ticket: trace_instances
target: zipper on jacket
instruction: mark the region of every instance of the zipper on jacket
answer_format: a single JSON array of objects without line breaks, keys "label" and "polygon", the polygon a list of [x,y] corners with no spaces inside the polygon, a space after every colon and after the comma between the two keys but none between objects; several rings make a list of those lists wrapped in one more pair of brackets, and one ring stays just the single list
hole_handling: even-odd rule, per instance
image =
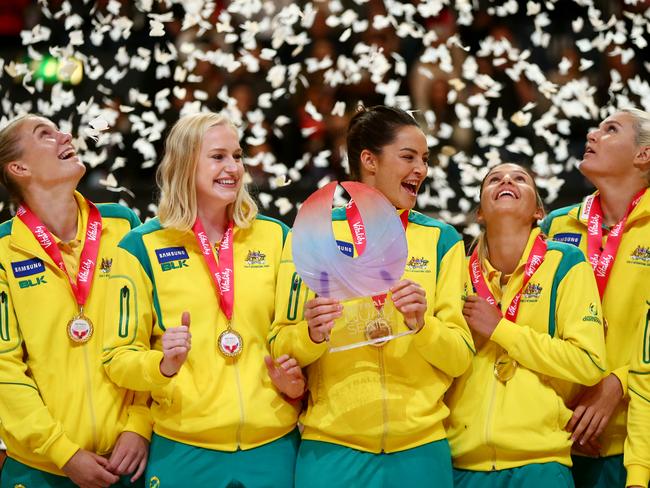
[{"label": "zipper on jacket", "polygon": [[8,300],[7,294],[4,290],[0,294],[0,338],[4,341],[10,341],[9,330]]},{"label": "zipper on jacket", "polygon": [[240,421],[236,432],[236,436],[237,450],[239,450],[241,445],[241,432],[244,424],[245,416],[243,394],[241,386],[240,377],[237,364],[235,361],[234,366],[234,370],[239,400],[240,412]]},{"label": "zipper on jacket", "polygon": [[130,292],[129,287],[125,286],[120,289],[119,323],[118,326],[118,334],[120,338],[126,338],[128,335],[128,331],[130,315]]},{"label": "zipper on jacket", "polygon": [[89,344],[82,345],[86,372],[86,384],[89,412],[91,422],[92,438],[92,442],[93,442],[91,451],[95,452],[98,446],[97,425],[92,392],[92,385],[90,365],[88,355]]},{"label": "zipper on jacket", "polygon": [[650,363],[650,344],[647,343],[650,342],[650,336],[648,332],[650,327],[650,301],[645,300],[649,308],[647,312],[646,319],[643,348],[643,363]]},{"label": "zipper on jacket", "polygon": [[287,319],[292,321],[296,319],[297,315],[298,308],[301,289],[302,280],[296,272],[294,272],[291,279],[291,283],[288,303],[287,312]]},{"label": "zipper on jacket", "polygon": [[[489,401],[488,406],[485,423],[485,442],[488,447],[492,450],[492,465],[491,467],[492,471],[496,471],[496,450],[492,444],[492,436],[491,438],[492,430],[492,424],[496,394],[498,380],[492,373],[491,377],[492,385],[492,389]],[[498,356],[498,354],[495,354],[495,361]]]},{"label": "zipper on jacket", "polygon": [[380,381],[382,393],[382,419],[383,421],[382,434],[380,442],[380,452],[385,453],[385,446],[388,433],[388,415],[387,392],[385,377],[385,368],[383,348],[378,348],[379,362]]}]

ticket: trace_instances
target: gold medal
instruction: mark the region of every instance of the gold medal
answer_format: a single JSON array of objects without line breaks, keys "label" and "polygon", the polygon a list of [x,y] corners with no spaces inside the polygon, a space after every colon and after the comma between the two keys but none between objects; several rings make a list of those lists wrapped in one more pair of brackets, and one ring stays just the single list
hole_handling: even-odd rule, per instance
[{"label": "gold medal", "polygon": [[505,383],[513,377],[518,367],[518,363],[514,360],[505,352],[497,358],[494,364],[494,374],[496,378]]},{"label": "gold medal", "polygon": [[94,328],[89,318],[83,314],[83,311],[81,311],[68,322],[67,329],[69,338],[74,342],[78,344],[82,344],[89,341],[93,334]]},{"label": "gold medal", "polygon": [[[392,330],[388,321],[381,316],[377,316],[369,321],[366,325],[365,330],[365,336],[368,341],[375,340],[392,335]],[[371,344],[369,344],[375,347],[381,347],[388,341],[379,341]]]},{"label": "gold medal", "polygon": [[227,358],[236,358],[243,352],[243,339],[240,334],[233,329],[229,325],[228,328],[219,335],[217,342],[220,353]]}]

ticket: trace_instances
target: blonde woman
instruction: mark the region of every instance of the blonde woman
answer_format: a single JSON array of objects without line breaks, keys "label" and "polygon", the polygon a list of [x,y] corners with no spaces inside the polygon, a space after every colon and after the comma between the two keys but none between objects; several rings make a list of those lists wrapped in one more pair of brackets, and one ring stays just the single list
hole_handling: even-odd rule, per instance
[{"label": "blonde woman", "polygon": [[104,362],[109,377],[119,385],[152,393],[153,439],[146,477],[151,486],[256,486],[293,487],[294,460],[300,437],[296,429],[297,409],[274,385],[269,376],[291,396],[301,396],[305,385],[295,361],[286,357],[270,360],[265,339],[273,318],[276,277],[287,229],[281,222],[260,215],[244,184],[245,170],[237,130],[229,120],[218,114],[204,113],[182,117],[170,131],[157,177],[160,188],[159,216],[129,234],[121,241],[114,265],[114,278],[109,282]]},{"label": "blonde woman", "polygon": [[72,143],[72,137],[46,118],[31,114],[16,118],[0,131],[0,179],[18,206],[16,217],[0,225],[0,437],[6,442],[8,458],[3,468],[0,486],[97,487],[120,483],[120,475],[125,486],[141,477],[146,463],[151,426],[145,395],[139,395],[135,404],[133,393],[116,386],[107,378],[101,363],[105,289],[113,273],[111,266],[120,239],[140,221],[130,209],[114,204],[94,204],[75,190],[86,170]]},{"label": "blonde woman", "polygon": [[477,353],[467,373],[457,379],[447,395],[447,403],[451,411],[448,422],[449,436],[455,470],[454,485],[463,488],[574,487],[571,475],[571,442],[564,428],[573,413],[566,405],[581,385],[593,385],[603,377],[605,351],[601,310],[595,281],[588,263],[577,249],[567,244],[547,241],[535,224],[543,215],[543,208],[532,176],[521,165],[501,164],[491,169],[482,183],[478,218],[484,229],[470,258],[469,269],[475,294],[467,298],[463,313],[474,336]]},{"label": "blonde woman", "polygon": [[[571,432],[575,450],[573,475],[578,488],[616,488],[628,485],[647,485],[650,477],[647,437],[650,426],[648,413],[643,414],[650,406],[643,383],[648,381],[642,364],[630,368],[632,358],[636,361],[637,339],[643,344],[650,296],[650,266],[648,260],[650,239],[650,113],[635,109],[626,109],[612,114],[587,135],[584,155],[578,169],[598,190],[580,203],[552,212],[542,225],[551,238],[579,246],[593,266],[601,297],[606,328],[607,374],[598,384],[583,390],[572,404],[574,413],[568,428]],[[623,456],[626,435],[628,440],[625,456],[626,475]],[[630,418],[628,423],[628,402],[630,402]]]}]

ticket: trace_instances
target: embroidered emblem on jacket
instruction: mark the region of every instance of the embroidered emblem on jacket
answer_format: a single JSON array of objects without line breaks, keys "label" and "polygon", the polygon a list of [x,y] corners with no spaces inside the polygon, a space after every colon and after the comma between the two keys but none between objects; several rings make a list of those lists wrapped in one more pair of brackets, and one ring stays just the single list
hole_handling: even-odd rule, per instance
[{"label": "embroidered emblem on jacket", "polygon": [[266,260],[266,254],[259,250],[249,250],[247,255],[245,259],[245,268],[259,268],[268,267]]},{"label": "embroidered emblem on jacket", "polygon": [[646,266],[650,266],[650,246],[643,246],[639,245],[631,254],[628,263],[641,265]]},{"label": "embroidered emblem on jacket", "polygon": [[412,256],[406,265],[406,271],[417,272],[430,272],[428,265],[430,261],[422,257],[418,257]]},{"label": "embroidered emblem on jacket", "polygon": [[100,268],[102,274],[106,274],[110,273],[113,261],[113,259],[111,258],[102,258]]},{"label": "embroidered emblem on jacket", "polygon": [[543,290],[542,286],[538,283],[529,282],[523,292],[522,297],[522,302],[537,302]]},{"label": "embroidered emblem on jacket", "polygon": [[588,308],[588,313],[584,316],[582,320],[585,322],[594,322],[600,325],[602,324],[601,320],[598,316],[598,311],[597,306],[593,303],[591,303]]}]

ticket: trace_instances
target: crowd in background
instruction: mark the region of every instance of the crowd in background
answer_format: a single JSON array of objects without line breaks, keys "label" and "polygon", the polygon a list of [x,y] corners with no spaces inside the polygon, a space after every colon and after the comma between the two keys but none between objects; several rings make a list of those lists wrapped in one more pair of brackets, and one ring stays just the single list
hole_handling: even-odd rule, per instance
[{"label": "crowd in background", "polygon": [[[638,106],[641,97],[630,90],[630,79],[648,83],[641,42],[633,42],[633,27],[644,17],[647,24],[641,26],[643,40],[648,36],[648,2],[575,2],[566,0],[536,4],[542,15],[534,15],[522,2],[471,2],[472,16],[469,22],[459,5],[443,6],[435,15],[416,9],[435,2],[267,2],[261,11],[247,16],[243,2],[152,2],[105,1],[91,3],[56,0],[37,4],[23,0],[7,0],[0,6],[0,53],[6,65],[29,58],[28,47],[44,55],[52,46],[68,46],[72,29],[81,30],[84,41],[75,51],[93,57],[105,70],[103,77],[91,79],[87,64],[83,80],[76,87],[62,84],[63,90],[72,90],[72,102],[47,105],[54,112],[45,115],[68,121],[74,134],[84,122],[84,103],[114,110],[109,142],[95,148],[88,140],[91,166],[98,166],[85,177],[85,190],[95,200],[116,201],[120,198],[140,210],[142,219],[152,215],[155,167],[170,123],[193,107],[218,111],[233,106],[239,110],[254,194],[261,194],[263,212],[292,224],[296,203],[302,201],[324,178],[345,179],[344,128],[360,100],[367,106],[381,103],[412,109],[431,139],[430,190],[419,200],[421,210],[435,216],[445,217],[464,231],[464,216],[474,204],[476,193],[468,189],[466,172],[490,159],[494,148],[531,166],[534,157],[541,157],[535,170],[555,168],[543,177],[556,175],[565,182],[552,184],[548,203],[559,193],[551,208],[574,201],[590,190],[574,169],[572,158],[581,158],[587,128],[594,126],[602,115],[596,107],[620,104],[622,96]],[[297,5],[304,13],[316,11],[311,26],[304,28],[295,23],[293,33],[305,41],[274,46],[274,28],[256,32],[252,23],[262,23],[271,3],[276,22],[282,9]],[[46,83],[33,94],[5,70],[1,79],[3,115],[10,118],[17,105],[40,113],[38,100],[53,102],[57,85]],[[378,49],[389,62],[380,80],[372,69],[360,69],[335,87],[330,81],[329,65],[360,59],[359,45]],[[576,93],[565,100],[543,95],[544,89],[522,73],[516,82],[510,71],[516,64],[508,54],[530,52],[520,56],[561,88],[574,83]],[[132,21],[129,35],[113,40],[106,31],[99,47],[89,42],[103,19],[124,17]],[[206,26],[184,27],[189,10],[212,4]],[[403,5],[414,6],[410,24],[418,32],[436,35],[423,39],[397,31],[407,17]],[[48,40],[31,44],[25,42],[24,33],[37,25],[52,29]],[[113,173],[120,185],[135,193],[107,192],[100,182]],[[534,123],[545,117],[557,118],[546,127],[562,139],[554,140],[552,136],[541,136]],[[164,16],[164,35],[151,37],[151,21]],[[287,66],[284,79],[273,87],[272,67]],[[495,93],[478,81],[483,74],[500,84]],[[510,119],[530,103],[524,114],[531,120],[524,125]],[[280,88],[286,92],[264,103],[261,96]],[[301,73],[292,84],[287,73],[297,64]],[[67,10],[81,17],[75,25],[68,24]],[[106,74],[113,67],[125,74],[120,80]],[[592,39],[592,48],[583,52],[579,40]],[[501,117],[508,135],[500,137],[501,128],[493,122]],[[493,125],[482,134],[477,117]],[[276,182],[277,175],[292,181],[287,187]],[[247,30],[256,34],[253,45],[246,39]],[[598,10],[603,27],[592,21]],[[226,55],[243,62],[234,67]],[[170,61],[154,52],[172,53]],[[618,32],[627,32],[629,38],[616,38]],[[332,110],[344,101],[344,111]],[[604,38],[601,50],[593,47]],[[141,49],[149,50],[150,61]]]}]

